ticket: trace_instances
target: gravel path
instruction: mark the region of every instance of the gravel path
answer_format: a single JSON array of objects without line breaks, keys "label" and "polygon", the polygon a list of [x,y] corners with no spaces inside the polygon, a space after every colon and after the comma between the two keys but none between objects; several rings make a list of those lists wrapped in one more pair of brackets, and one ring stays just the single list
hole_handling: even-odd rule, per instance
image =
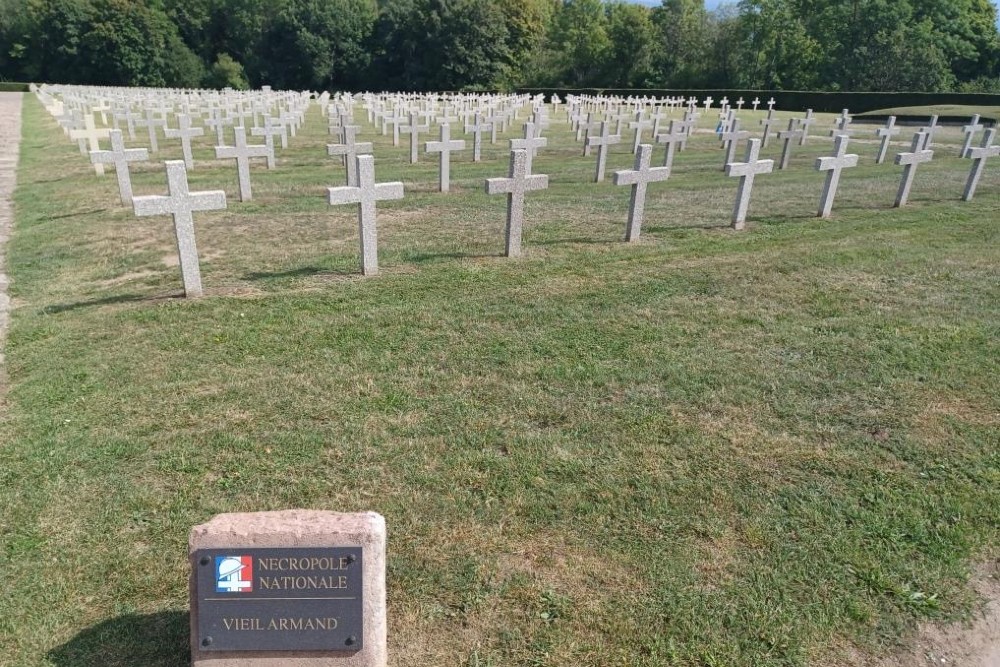
[{"label": "gravel path", "polygon": [[5,92],[0,94],[0,363],[3,363],[3,344],[9,319],[10,299],[8,293],[9,280],[7,275],[4,246],[10,234],[13,217],[12,197],[16,181],[16,173],[21,135],[21,121],[22,93],[13,93]]}]

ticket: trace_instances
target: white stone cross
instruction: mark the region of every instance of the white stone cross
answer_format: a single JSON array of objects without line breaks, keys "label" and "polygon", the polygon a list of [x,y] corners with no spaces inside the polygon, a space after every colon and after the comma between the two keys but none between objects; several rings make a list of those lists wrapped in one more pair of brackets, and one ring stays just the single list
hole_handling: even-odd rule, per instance
[{"label": "white stone cross", "polygon": [[472,124],[466,124],[464,128],[466,133],[473,133],[473,159],[475,163],[481,161],[482,131],[491,129],[491,124],[484,121],[481,113],[477,111],[474,116],[474,120]]},{"label": "white stone cross", "polygon": [[402,182],[375,184],[374,159],[373,155],[360,155],[355,158],[359,185],[328,188],[329,205],[350,204],[358,204],[358,220],[361,249],[361,270],[363,275],[374,275],[378,273],[377,233],[376,218],[376,201],[402,199],[405,193]]},{"label": "white stone cross", "polygon": [[357,162],[356,158],[358,154],[370,154],[374,148],[372,142],[356,142],[357,125],[344,126],[344,144],[327,144],[328,156],[343,156],[347,167],[347,186],[358,186],[357,169]]},{"label": "white stone cross", "polygon": [[529,175],[526,170],[527,150],[513,150],[510,156],[509,178],[491,178],[486,180],[486,194],[508,194],[507,217],[505,233],[505,256],[516,257],[521,255],[521,241],[524,213],[524,197],[527,192],[548,188],[548,176],[540,174]]},{"label": "white stone cross", "polygon": [[587,142],[588,147],[598,147],[598,157],[595,178],[595,182],[602,182],[605,177],[605,173],[607,158],[607,152],[610,146],[621,142],[621,135],[610,135],[610,124],[603,120],[600,127],[602,133],[598,136],[592,136],[588,137]]},{"label": "white stone cross", "polygon": [[264,115],[263,127],[255,127],[251,128],[251,135],[265,138],[265,144],[269,150],[267,165],[268,169],[274,169],[276,160],[275,156],[274,137],[285,135],[285,128],[274,124],[269,116]]},{"label": "white stone cross", "polygon": [[201,276],[193,223],[193,212],[226,209],[226,198],[224,190],[213,191],[189,192],[185,163],[180,160],[165,161],[169,194],[165,196],[140,196],[133,199],[135,216],[171,215],[173,219],[183,285],[186,297],[198,297],[202,295]]},{"label": "white stone cross", "polygon": [[771,173],[775,164],[773,160],[759,160],[761,142],[757,139],[749,139],[745,162],[727,165],[726,174],[730,177],[739,177],[740,181],[732,221],[732,225],[735,230],[740,230],[744,228],[752,190],[756,175]]},{"label": "white stone cross", "polygon": [[972,200],[985,167],[987,159],[995,157],[1000,157],[1000,145],[991,145],[996,135],[996,129],[990,127],[985,134],[981,146],[977,148],[970,148],[966,153],[966,157],[973,159],[973,166],[967,182],[963,197],[964,202]]},{"label": "white stone cross", "polygon": [[896,154],[895,165],[904,165],[904,170],[894,207],[901,207],[907,202],[915,175],[917,166],[921,163],[931,161],[933,157],[933,151],[926,148],[928,140],[928,135],[922,131],[915,134],[910,152]]},{"label": "white stone cross", "polygon": [[655,137],[658,144],[665,144],[666,148],[663,166],[667,167],[671,167],[677,147],[685,141],[687,136],[682,126],[678,121],[672,120],[670,122],[667,134],[660,134]]},{"label": "white stone cross", "polygon": [[799,120],[799,126],[802,131],[802,135],[800,138],[799,145],[804,146],[808,138],[809,128],[812,125],[816,123],[816,118],[814,117],[812,109],[807,109],[805,117]]},{"label": "white stone cross", "polygon": [[133,197],[128,162],[137,161],[144,161],[149,159],[149,152],[146,148],[125,149],[122,133],[120,130],[110,130],[111,150],[100,150],[90,152],[91,163],[113,164],[116,172],[121,201],[124,206],[131,206]]},{"label": "white stone cross", "polygon": [[419,136],[420,132],[428,132],[430,128],[429,124],[419,124],[419,116],[416,112],[409,115],[409,123],[401,127],[399,131],[409,133],[410,137],[410,164],[417,164],[418,158]]},{"label": "white stone cross", "polygon": [[233,159],[237,160],[240,201],[251,201],[252,195],[249,162],[251,158],[268,158],[273,150],[265,144],[259,145],[248,145],[246,141],[245,127],[234,127],[235,139],[235,146],[215,146],[216,159]]},{"label": "white stone cross", "polygon": [[755,99],[751,102],[753,109],[754,112],[756,112],[761,102],[759,98],[760,97],[755,97]]},{"label": "white stone cross", "polygon": [[773,95],[768,101],[767,103],[769,111],[773,109],[776,103],[775,98],[774,100]]},{"label": "white stone cross", "polygon": [[144,113],[146,119],[138,121],[138,125],[147,127],[150,145],[150,151],[154,153],[158,151],[158,145],[156,127],[166,127],[166,120],[161,117],[157,117],[157,111],[149,106]]},{"label": "white stone cross", "polygon": [[193,169],[193,160],[191,148],[191,138],[204,135],[204,127],[193,127],[191,123],[191,117],[186,114],[179,114],[177,117],[179,127],[177,129],[166,127],[164,129],[164,136],[167,138],[179,138],[181,141],[184,160],[187,169]]},{"label": "white stone cross", "polygon": [[777,123],[778,119],[774,117],[774,113],[773,108],[768,110],[767,116],[758,122],[763,126],[762,141],[762,147],[767,147],[770,139],[771,131],[771,127]]},{"label": "white stone cross", "polygon": [[[110,137],[110,129],[96,128],[93,116],[90,112],[84,115],[84,128],[80,129],[73,129],[69,131],[70,138],[75,140],[86,141],[88,150],[91,153],[100,150],[99,139],[105,139]],[[94,163],[95,173],[102,176],[104,172],[103,162]]]},{"label": "white stone cross", "polygon": [[533,157],[538,148],[543,148],[547,146],[547,139],[543,137],[535,137],[535,123],[529,122],[524,125],[524,139],[510,139],[510,148],[513,150],[527,150],[526,165],[526,173],[531,175]]},{"label": "white stone cross", "polygon": [[849,133],[849,127],[853,121],[848,109],[843,109],[841,115],[835,120],[834,127],[830,132],[830,136],[834,137],[839,134]]},{"label": "white stone cross", "polygon": [[615,171],[613,175],[613,181],[615,185],[632,185],[628,223],[626,231],[626,241],[633,242],[638,240],[641,230],[643,219],[647,185],[651,182],[658,182],[667,180],[671,172],[671,167],[650,167],[651,158],[653,147],[648,144],[641,144],[637,153],[633,170],[623,170]]},{"label": "white stone cross", "polygon": [[876,129],[876,135],[881,138],[880,146],[876,158],[876,164],[881,164],[884,162],[892,137],[900,133],[900,128],[895,127],[896,120],[896,116],[890,116],[885,127]]},{"label": "white stone cross", "polygon": [[787,168],[790,160],[792,140],[802,137],[802,130],[797,128],[799,119],[790,119],[788,129],[778,133],[778,138],[784,141],[779,169],[783,170]]},{"label": "white stone cross", "polygon": [[725,166],[735,161],[736,151],[740,141],[749,138],[750,133],[745,131],[740,131],[740,122],[738,118],[733,118],[732,122],[728,130],[722,133],[721,137],[724,143],[725,151],[725,157],[723,169],[725,171]]},{"label": "white stone cross", "polygon": [[963,131],[965,135],[963,146],[961,150],[960,157],[965,157],[971,147],[977,132],[983,129],[984,126],[980,123],[980,115],[977,114],[972,117],[970,124],[963,127]]},{"label": "white stone cross", "polygon": [[642,111],[637,111],[634,116],[635,120],[628,125],[629,129],[634,130],[634,139],[632,153],[636,154],[641,141],[643,130],[652,128],[655,123],[651,120],[643,120],[644,112]]},{"label": "white stone cross", "polygon": [[440,126],[440,137],[439,141],[426,142],[426,153],[439,153],[439,192],[449,192],[450,186],[450,164],[451,152],[465,150],[465,140],[451,140],[450,135],[450,124],[446,123]]},{"label": "white stone cross", "polygon": [[831,214],[833,204],[839,184],[842,169],[857,167],[859,156],[855,154],[846,154],[847,147],[850,139],[849,135],[842,134],[836,136],[834,144],[835,155],[831,157],[821,157],[816,160],[815,167],[818,171],[826,171],[827,174],[822,193],[818,217],[829,218]]},{"label": "white stone cross", "polygon": [[923,148],[930,148],[934,139],[934,135],[939,128],[938,121],[940,116],[936,115],[932,115],[931,120],[928,126],[921,128],[920,131],[926,134],[925,144],[924,144]]},{"label": "white stone cross", "polygon": [[737,100],[736,104],[737,106],[737,111],[742,111],[742,109],[745,104],[745,102],[742,96]]},{"label": "white stone cross", "polygon": [[714,101],[712,97],[708,96],[704,101],[704,103],[706,114],[711,107]]}]

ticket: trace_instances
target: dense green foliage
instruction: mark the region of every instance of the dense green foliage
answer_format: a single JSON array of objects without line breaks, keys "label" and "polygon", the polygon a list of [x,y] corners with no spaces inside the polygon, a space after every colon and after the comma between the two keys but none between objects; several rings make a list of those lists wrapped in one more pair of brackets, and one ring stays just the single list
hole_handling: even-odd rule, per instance
[{"label": "dense green foliage", "polygon": [[268,84],[277,88],[447,90],[550,86],[648,87],[1000,92],[1000,47],[996,10],[989,0],[744,0],[710,13],[701,0],[666,0],[653,9],[616,0],[233,0],[0,0],[0,79],[124,85],[235,86]]}]

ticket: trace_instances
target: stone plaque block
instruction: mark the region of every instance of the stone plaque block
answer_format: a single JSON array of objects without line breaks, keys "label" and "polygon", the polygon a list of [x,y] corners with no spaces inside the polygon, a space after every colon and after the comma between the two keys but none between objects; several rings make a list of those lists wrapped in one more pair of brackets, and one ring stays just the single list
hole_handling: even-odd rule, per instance
[{"label": "stone plaque block", "polygon": [[192,666],[200,667],[386,667],[385,521],[376,513],[343,514],[323,511],[291,510],[287,511],[220,515],[192,529],[189,540]]}]

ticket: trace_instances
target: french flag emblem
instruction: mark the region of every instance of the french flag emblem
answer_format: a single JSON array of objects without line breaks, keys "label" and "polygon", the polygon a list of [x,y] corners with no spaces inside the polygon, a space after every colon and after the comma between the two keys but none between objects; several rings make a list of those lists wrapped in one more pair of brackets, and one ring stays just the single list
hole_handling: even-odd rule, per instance
[{"label": "french flag emblem", "polygon": [[216,570],[216,593],[248,593],[253,591],[252,560],[251,556],[217,556],[215,560]]}]

